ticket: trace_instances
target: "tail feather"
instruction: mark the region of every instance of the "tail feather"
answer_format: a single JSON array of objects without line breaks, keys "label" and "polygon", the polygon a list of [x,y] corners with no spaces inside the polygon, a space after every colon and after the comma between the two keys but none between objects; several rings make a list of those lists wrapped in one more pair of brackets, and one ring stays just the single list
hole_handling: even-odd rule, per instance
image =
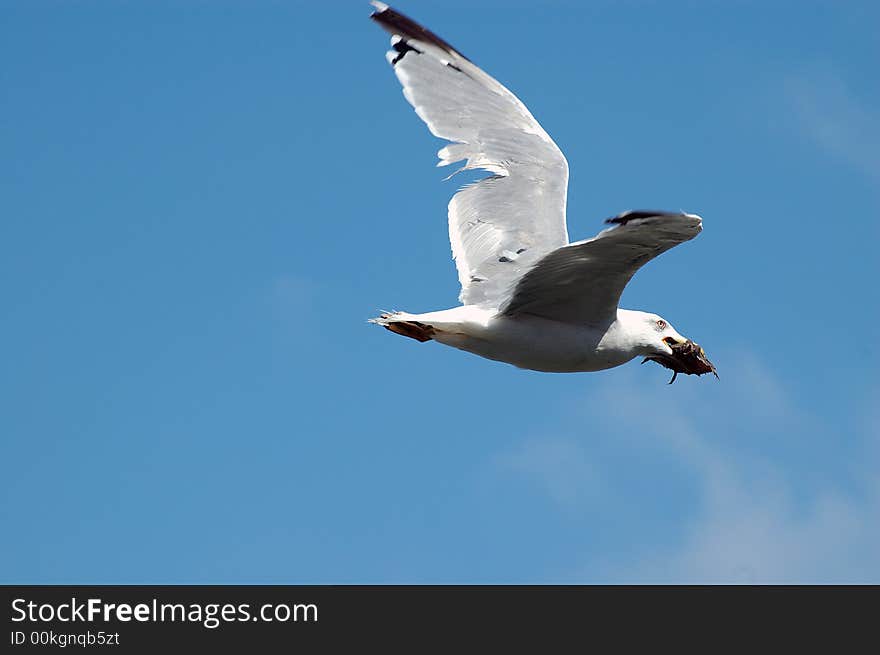
[{"label": "tail feather", "polygon": [[435,331],[433,326],[417,321],[410,319],[408,314],[401,312],[384,312],[378,317],[369,320],[369,322],[380,325],[393,332],[400,335],[415,339],[420,342],[425,342],[433,339]]}]

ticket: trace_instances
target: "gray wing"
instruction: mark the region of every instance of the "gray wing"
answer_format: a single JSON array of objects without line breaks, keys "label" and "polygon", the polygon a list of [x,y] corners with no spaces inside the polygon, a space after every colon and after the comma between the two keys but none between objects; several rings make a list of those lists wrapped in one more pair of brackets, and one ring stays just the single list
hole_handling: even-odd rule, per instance
[{"label": "gray wing", "polygon": [[605,325],[615,318],[620,297],[627,283],[642,265],[673,247],[697,236],[701,230],[701,219],[698,215],[640,211],[625,213],[608,221],[619,225],[605,230],[593,238],[562,247],[546,255],[518,281],[509,300],[501,309],[504,315],[532,314],[568,323],[587,325]]},{"label": "gray wing", "polygon": [[511,92],[434,34],[381,2],[371,3],[378,9],[370,17],[392,35],[392,50],[386,55],[403,87],[405,97],[434,135],[454,142],[439,151],[440,167],[466,159],[463,169],[485,169],[494,175],[464,188],[454,195],[448,207],[449,235],[461,285],[461,303],[499,306],[518,278],[548,252],[568,243],[565,219],[568,165],[560,150],[524,106]]}]

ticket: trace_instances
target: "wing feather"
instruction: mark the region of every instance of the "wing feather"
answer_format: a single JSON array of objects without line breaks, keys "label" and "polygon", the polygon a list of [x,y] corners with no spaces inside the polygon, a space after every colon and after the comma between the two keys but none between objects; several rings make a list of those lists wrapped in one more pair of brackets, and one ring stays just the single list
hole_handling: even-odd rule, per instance
[{"label": "wing feather", "polygon": [[568,242],[565,218],[568,166],[563,154],[519,99],[441,38],[381,2],[372,2],[377,9],[371,17],[392,35],[392,50],[386,55],[403,87],[405,97],[434,135],[452,142],[439,151],[440,167],[464,160],[463,170],[484,169],[493,175],[459,190],[448,205],[449,236],[461,286],[460,302],[498,307],[508,296],[516,281],[546,254]]},{"label": "wing feather", "polygon": [[641,266],[671,248],[696,237],[701,230],[702,218],[693,214],[627,212],[608,221],[619,224],[599,233],[596,237],[559,248],[544,257],[518,281],[512,296],[502,310],[505,315],[532,314],[568,323],[587,325],[606,325],[615,318],[620,297],[627,283]]}]

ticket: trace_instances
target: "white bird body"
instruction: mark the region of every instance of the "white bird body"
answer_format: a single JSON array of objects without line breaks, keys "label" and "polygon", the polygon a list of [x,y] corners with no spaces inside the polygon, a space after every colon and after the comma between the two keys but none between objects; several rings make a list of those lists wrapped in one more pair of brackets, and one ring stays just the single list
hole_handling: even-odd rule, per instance
[{"label": "white bird body", "polygon": [[714,370],[699,347],[683,337],[657,314],[620,309],[617,305],[626,284],[643,264],[673,247],[694,238],[702,229],[701,217],[683,212],[627,211],[605,221],[613,226],[586,240],[569,244],[566,222],[568,163],[560,150],[518,98],[441,38],[381,2],[372,2],[377,9],[370,17],[393,36],[387,58],[403,87],[404,96],[434,135],[453,142],[439,150],[440,166],[466,161],[460,170],[483,169],[492,175],[457,191],[448,205],[449,236],[461,286],[461,307],[419,314],[392,311],[372,320],[394,332],[421,341],[430,340],[522,368],[550,372],[586,372],[613,368],[643,355],[679,372],[702,374]]},{"label": "white bird body", "polygon": [[[433,329],[431,338],[439,343],[472,353],[488,359],[509,363],[520,368],[554,373],[593,372],[622,365],[638,356],[653,354],[651,326],[657,317],[641,312],[619,309],[615,320],[604,328],[566,323],[531,315],[507,317],[494,308],[466,305],[443,310],[419,314],[396,312],[374,320],[383,325],[398,322],[423,324]],[[684,341],[673,328],[667,328],[667,336]]]}]

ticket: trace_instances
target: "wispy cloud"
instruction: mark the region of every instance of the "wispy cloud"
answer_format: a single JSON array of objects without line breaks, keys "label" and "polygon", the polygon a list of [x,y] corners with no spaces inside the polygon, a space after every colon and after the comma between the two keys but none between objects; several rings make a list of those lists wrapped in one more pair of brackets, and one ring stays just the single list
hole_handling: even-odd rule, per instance
[{"label": "wispy cloud", "polygon": [[880,525],[880,496],[874,488],[868,496],[858,500],[834,490],[817,494],[803,507],[798,506],[788,488],[772,477],[761,485],[753,486],[732,474],[705,487],[706,499],[702,515],[688,527],[682,544],[675,549],[657,554],[647,554],[642,561],[622,567],[614,564],[607,573],[622,580],[645,582],[784,583],[877,582],[880,578]]},{"label": "wispy cloud", "polygon": [[319,291],[317,283],[305,277],[292,274],[285,274],[277,277],[271,281],[269,289],[269,300],[272,310],[280,321],[294,325],[306,324],[311,316]]},{"label": "wispy cloud", "polygon": [[[841,434],[838,427],[826,425],[793,398],[783,384],[755,358],[745,355],[720,384],[687,384],[670,389],[633,375],[586,404],[585,414],[575,417],[595,427],[589,438],[558,436],[528,440],[502,459],[509,472],[522,474],[568,512],[573,504],[602,508],[631,505],[609,478],[623,475],[618,465],[626,453],[643,453],[645,457],[657,457],[656,471],[648,466],[639,474],[645,478],[641,501],[644,506],[645,489],[659,488],[676,475],[661,468],[673,461],[690,475],[695,495],[693,506],[678,512],[665,508],[673,517],[668,529],[672,536],[654,544],[648,534],[637,549],[573,565],[581,579],[626,582],[880,582],[880,480],[869,463],[880,447],[878,414],[870,405],[852,408],[865,419],[853,421],[859,434]],[[864,457],[850,468],[826,461],[823,456],[843,440]],[[620,521],[638,522],[639,513],[623,509]],[[813,449],[809,457],[796,461],[804,449]],[[565,424],[552,431],[566,435]],[[810,476],[809,467],[821,469]]]},{"label": "wispy cloud", "polygon": [[512,451],[499,456],[496,463],[503,470],[524,475],[550,496],[553,500],[561,505],[572,507],[589,495],[593,495],[600,490],[601,479],[591,462],[588,453],[582,444],[574,439],[565,437],[531,438],[520,444]]},{"label": "wispy cloud", "polygon": [[832,155],[845,161],[875,179],[880,178],[880,117],[837,71],[826,66],[791,76],[785,80],[783,88],[798,123],[816,144]]}]

